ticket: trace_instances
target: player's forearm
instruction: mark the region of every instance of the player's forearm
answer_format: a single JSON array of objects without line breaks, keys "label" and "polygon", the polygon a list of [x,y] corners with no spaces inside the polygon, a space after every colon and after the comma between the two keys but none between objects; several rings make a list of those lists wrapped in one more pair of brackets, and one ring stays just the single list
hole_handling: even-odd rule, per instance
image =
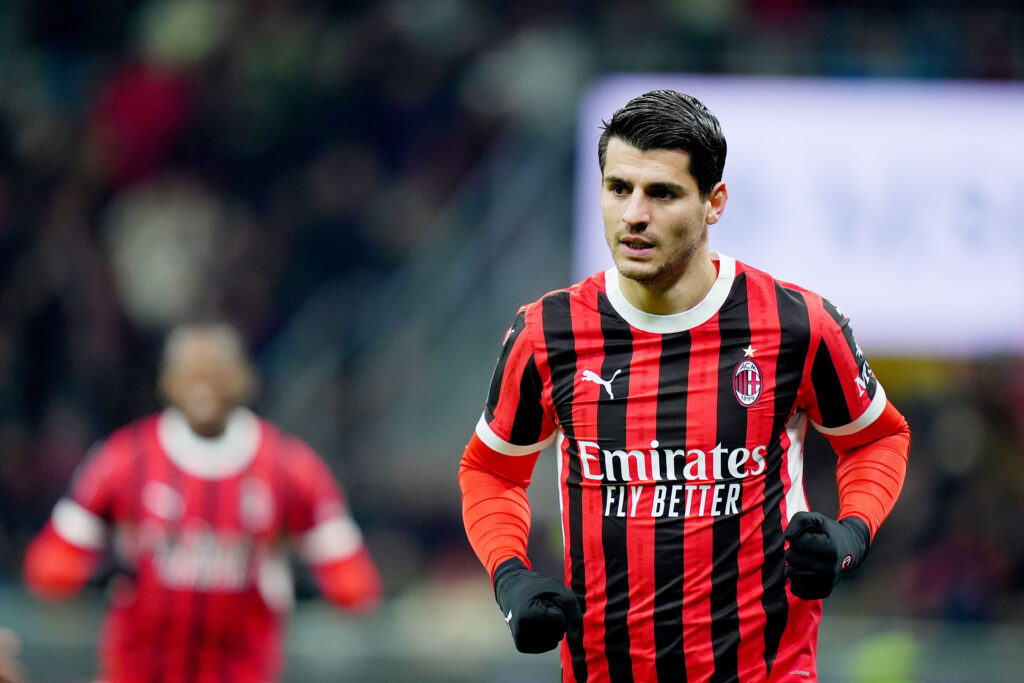
[{"label": "player's forearm", "polygon": [[517,556],[529,565],[526,553],[531,521],[531,513],[526,490],[537,454],[526,456],[504,456],[487,448],[474,436],[464,453],[459,472],[459,482],[462,493],[463,518],[468,538],[476,554],[491,576],[501,561]]},{"label": "player's forearm", "polygon": [[837,480],[840,506],[839,519],[854,516],[863,520],[868,526],[872,539],[879,527],[892,510],[903,486],[907,468],[911,436],[907,422],[903,421],[895,432],[858,447],[838,451]]},{"label": "player's forearm", "polygon": [[29,545],[24,560],[24,577],[26,584],[32,593],[41,599],[56,600],[67,598],[79,591],[86,583],[97,568],[101,556],[99,552],[80,548],[70,543],[58,534],[51,521],[44,529]]},{"label": "player's forearm", "polygon": [[355,612],[369,612],[379,605],[382,595],[382,581],[377,567],[366,548],[362,546],[356,553],[350,556],[320,565],[314,568],[314,576],[326,599],[336,605]]}]

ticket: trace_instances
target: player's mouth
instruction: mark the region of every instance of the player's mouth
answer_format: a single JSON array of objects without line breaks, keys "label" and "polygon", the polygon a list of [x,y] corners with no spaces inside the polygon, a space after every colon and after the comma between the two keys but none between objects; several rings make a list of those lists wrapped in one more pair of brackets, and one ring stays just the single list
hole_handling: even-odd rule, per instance
[{"label": "player's mouth", "polygon": [[653,251],[654,245],[650,242],[644,239],[633,237],[620,238],[620,244],[624,255],[632,257],[641,257],[650,255]]}]

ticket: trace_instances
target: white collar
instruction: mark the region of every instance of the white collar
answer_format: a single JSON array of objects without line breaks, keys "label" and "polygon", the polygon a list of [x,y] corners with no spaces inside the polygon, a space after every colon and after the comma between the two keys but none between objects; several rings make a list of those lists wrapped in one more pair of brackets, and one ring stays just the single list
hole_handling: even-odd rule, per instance
[{"label": "white collar", "polygon": [[736,264],[733,258],[712,252],[711,258],[719,261],[718,275],[712,286],[703,299],[690,309],[678,313],[666,315],[651,314],[634,307],[625,297],[620,288],[620,275],[614,266],[605,272],[605,281],[606,293],[613,308],[631,326],[647,332],[662,334],[685,331],[696,327],[710,319],[724,303],[731,289],[735,276]]},{"label": "white collar", "polygon": [[243,470],[254,459],[260,440],[260,426],[257,418],[249,409],[239,407],[233,410],[229,416],[224,432],[215,438],[204,438],[193,431],[182,413],[177,408],[168,408],[159,416],[157,427],[158,440],[172,462],[190,474],[205,479],[219,479],[229,477]]}]

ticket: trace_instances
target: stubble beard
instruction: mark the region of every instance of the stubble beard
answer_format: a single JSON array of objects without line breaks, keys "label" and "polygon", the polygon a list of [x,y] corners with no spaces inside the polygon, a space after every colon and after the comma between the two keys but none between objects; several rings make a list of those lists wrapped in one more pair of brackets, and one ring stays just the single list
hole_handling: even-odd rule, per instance
[{"label": "stubble beard", "polygon": [[627,260],[623,264],[616,263],[617,269],[622,276],[646,287],[667,290],[681,279],[685,273],[697,249],[707,237],[707,226],[705,225],[700,235],[690,244],[676,252],[658,267],[650,270],[642,267],[632,268],[633,264]]}]

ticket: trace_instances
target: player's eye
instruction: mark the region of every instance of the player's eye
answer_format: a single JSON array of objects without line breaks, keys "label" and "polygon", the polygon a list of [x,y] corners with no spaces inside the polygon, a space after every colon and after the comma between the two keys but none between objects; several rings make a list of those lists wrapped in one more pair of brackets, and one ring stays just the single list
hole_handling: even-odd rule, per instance
[{"label": "player's eye", "polygon": [[615,195],[620,196],[628,194],[628,188],[622,183],[610,183],[608,186],[608,191]]}]

